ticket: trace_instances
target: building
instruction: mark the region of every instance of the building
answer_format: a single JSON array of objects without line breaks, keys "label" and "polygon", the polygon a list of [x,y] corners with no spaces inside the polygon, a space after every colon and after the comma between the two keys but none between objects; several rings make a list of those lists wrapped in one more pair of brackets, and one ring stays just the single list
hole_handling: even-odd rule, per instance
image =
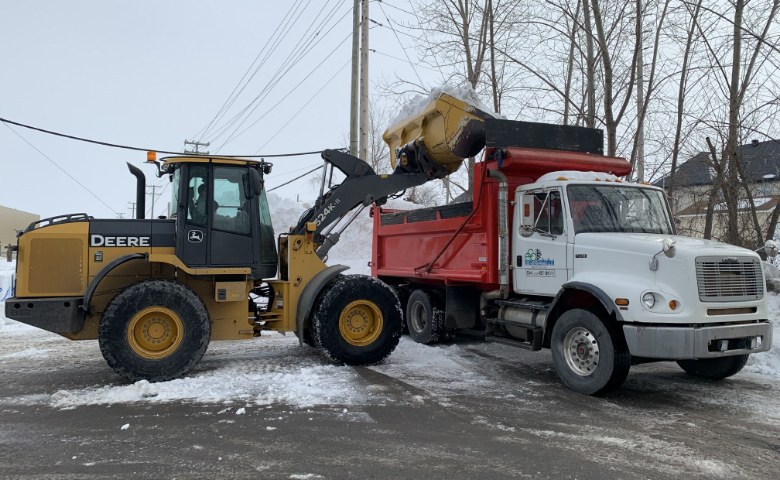
[{"label": "building", "polygon": [[[678,222],[679,233],[696,237],[703,236],[705,222],[710,196],[716,177],[709,153],[701,152],[680,165],[675,175],[673,192],[670,201],[673,214]],[[780,201],[780,139],[763,142],[753,141],[752,143],[738,147],[738,151],[750,191],[753,197],[759,222],[764,230],[768,227],[772,214]],[[722,238],[727,213],[721,195],[714,200],[713,238]],[[745,226],[746,231],[754,231],[750,210],[750,204],[744,189],[741,189],[738,207],[740,212],[739,223]],[[654,183],[668,191],[671,174]]]},{"label": "building", "polygon": [[16,245],[17,231],[25,229],[30,224],[39,220],[41,215],[38,215],[6,207],[0,205],[0,252],[5,255],[7,245],[12,244]]}]

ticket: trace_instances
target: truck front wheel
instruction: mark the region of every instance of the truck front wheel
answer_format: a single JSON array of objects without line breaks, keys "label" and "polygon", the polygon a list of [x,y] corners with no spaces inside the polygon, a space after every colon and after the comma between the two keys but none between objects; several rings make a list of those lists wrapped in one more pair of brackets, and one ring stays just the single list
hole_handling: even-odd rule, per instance
[{"label": "truck front wheel", "polygon": [[206,351],[210,337],[210,320],[206,309],[196,294],[182,284],[160,280],[150,280],[131,286],[120,293],[110,302],[99,323],[98,336],[100,349],[107,363],[121,376],[130,381],[146,380],[153,382],[170,380],[186,374],[198,363]]},{"label": "truck front wheel", "polygon": [[566,386],[577,392],[590,395],[596,395],[606,393],[620,386],[627,376],[631,361],[630,353],[620,348],[612,332],[593,312],[580,309],[574,309],[563,313],[553,328],[551,339],[551,347],[554,366],[559,377]]},{"label": "truck front wheel", "polygon": [[422,289],[416,289],[410,295],[407,303],[406,312],[406,321],[410,337],[417,343],[428,344],[435,343],[443,338],[445,331],[443,315],[442,310],[434,306],[429,294]]},{"label": "truck front wheel", "polygon": [[312,321],[312,334],[315,344],[326,356],[339,363],[351,365],[363,365],[374,364],[384,359],[394,350],[398,343],[402,327],[402,317],[400,303],[394,291],[384,283],[371,277],[360,275],[338,276],[326,286],[320,295],[314,309]]},{"label": "truck front wheel", "polygon": [[739,355],[707,359],[691,360],[681,360],[677,361],[678,365],[688,374],[696,377],[712,380],[720,380],[734,375],[740,371],[746,364],[750,354]]}]

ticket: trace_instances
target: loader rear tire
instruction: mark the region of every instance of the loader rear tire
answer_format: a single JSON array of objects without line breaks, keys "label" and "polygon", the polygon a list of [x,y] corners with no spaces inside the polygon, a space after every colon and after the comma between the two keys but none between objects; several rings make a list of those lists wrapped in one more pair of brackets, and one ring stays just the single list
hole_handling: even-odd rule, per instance
[{"label": "loader rear tire", "polygon": [[196,294],[182,284],[161,280],[148,280],[130,287],[119,294],[110,302],[99,323],[98,338],[101,351],[107,363],[119,375],[132,382],[143,380],[154,382],[165,381],[184,376],[200,361],[206,350],[210,339],[210,322],[207,310]]},{"label": "loader rear tire", "polygon": [[337,363],[351,365],[368,365],[378,363],[390,354],[398,344],[402,328],[402,316],[400,303],[395,293],[388,285],[374,278],[362,275],[338,276],[323,289],[313,310],[312,333],[316,347],[322,351],[326,356]]},{"label": "loader rear tire", "polygon": [[435,307],[429,294],[425,290],[417,289],[410,294],[406,308],[406,321],[410,337],[417,343],[428,344],[433,344],[445,339],[446,333],[443,311]]}]

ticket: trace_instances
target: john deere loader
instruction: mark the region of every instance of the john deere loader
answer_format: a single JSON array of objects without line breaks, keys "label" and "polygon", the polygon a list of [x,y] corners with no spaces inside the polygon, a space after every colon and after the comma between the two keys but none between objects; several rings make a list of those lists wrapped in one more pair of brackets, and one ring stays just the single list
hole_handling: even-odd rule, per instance
[{"label": "john deere loader", "polygon": [[[471,138],[474,122],[485,114],[457,99],[443,94],[416,118],[394,127],[391,143],[397,165],[391,175],[377,175],[366,162],[336,150],[323,151],[325,166],[320,194],[313,208],[303,213],[298,224],[275,239],[263,183],[273,166],[265,161],[204,155],[166,157],[158,161],[151,151],[146,162],[154,165],[158,176],[170,178],[172,195],[170,218],[144,219],[145,176],[137,167],[127,164],[137,179],[137,219],[97,219],[83,213],[58,216],[34,222],[18,235],[15,293],[5,304],[6,317],[76,340],[97,339],[106,362],[126,380],[164,381],[184,375],[199,363],[211,340],[251,339],[266,331],[294,332],[301,342],[315,347],[337,363],[354,365],[371,364],[384,359],[396,347],[402,326],[402,313],[398,298],[390,286],[364,275],[345,275],[346,265],[327,266],[323,260],[351,220],[339,221],[358,207],[384,202],[387,196],[454,172],[465,153],[472,155],[481,149],[484,138]],[[337,186],[328,184],[335,167],[346,177]]]}]

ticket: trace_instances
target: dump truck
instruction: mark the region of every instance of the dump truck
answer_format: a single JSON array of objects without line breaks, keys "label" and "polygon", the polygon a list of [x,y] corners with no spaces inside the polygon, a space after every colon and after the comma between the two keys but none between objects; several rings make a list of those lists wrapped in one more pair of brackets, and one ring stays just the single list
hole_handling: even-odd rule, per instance
[{"label": "dump truck", "polygon": [[[490,341],[532,350],[550,349],[556,373],[567,387],[584,394],[603,394],[622,385],[632,364],[675,360],[687,374],[718,380],[740,372],[751,354],[770,349],[773,330],[768,320],[762,259],[755,252],[727,244],[677,235],[664,192],[653,186],[622,181],[631,168],[624,158],[603,156],[603,135],[600,130],[495,119],[483,114],[454,116],[453,99],[443,94],[416,117],[398,122],[384,133],[396,162],[404,163],[403,146],[410,141],[424,142],[435,159],[451,168],[484,145],[483,159],[473,169],[473,199],[441,206],[405,211],[373,206],[372,276],[394,287],[402,302],[409,334],[417,343],[432,344],[448,338],[455,332],[467,332]],[[763,248],[775,256],[777,248],[771,240]],[[465,139],[469,151],[458,148]]]},{"label": "dump truck", "polygon": [[402,309],[393,288],[367,275],[346,275],[347,265],[326,266],[327,253],[357,214],[371,204],[381,203],[390,195],[449,174],[451,170],[427,153],[423,144],[414,141],[403,148],[403,161],[392,174],[377,174],[366,162],[339,150],[323,150],[322,184],[314,206],[303,213],[295,226],[275,239],[265,189],[265,177],[272,173],[272,164],[263,160],[194,154],[160,158],[150,151],[147,160],[159,177],[169,178],[172,192],[170,218],[144,219],[146,178],[138,166],[127,165],[137,180],[136,219],[98,219],[81,212],[37,220],[20,233],[13,248],[17,253],[14,295],[5,302],[5,317],[77,340],[96,340],[109,367],[126,380],[164,381],[185,375],[198,364],[211,341],[252,339],[267,331],[295,332],[301,344],[312,345],[338,364],[363,365],[379,362],[394,350],[402,330]]}]

